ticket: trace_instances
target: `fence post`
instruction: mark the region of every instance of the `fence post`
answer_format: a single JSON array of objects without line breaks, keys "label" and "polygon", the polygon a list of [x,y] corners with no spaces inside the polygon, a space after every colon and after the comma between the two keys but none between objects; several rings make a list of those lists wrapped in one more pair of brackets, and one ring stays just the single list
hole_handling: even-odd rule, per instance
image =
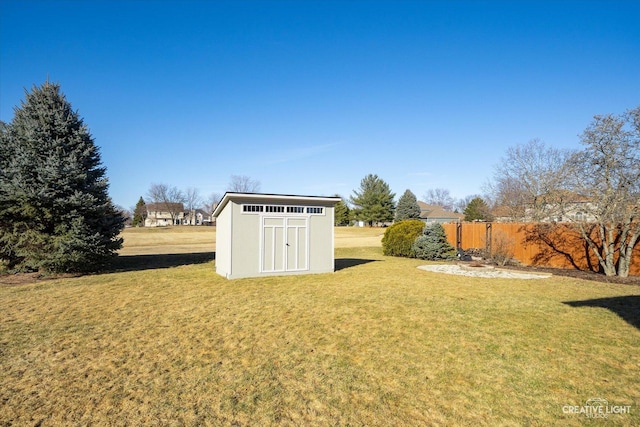
[{"label": "fence post", "polygon": [[485,235],[485,249],[486,255],[487,257],[491,257],[492,251],[492,223],[488,222],[487,224],[486,222]]},{"label": "fence post", "polygon": [[457,221],[456,226],[456,248],[458,252],[463,249],[462,248],[461,244],[462,240],[462,223]]}]

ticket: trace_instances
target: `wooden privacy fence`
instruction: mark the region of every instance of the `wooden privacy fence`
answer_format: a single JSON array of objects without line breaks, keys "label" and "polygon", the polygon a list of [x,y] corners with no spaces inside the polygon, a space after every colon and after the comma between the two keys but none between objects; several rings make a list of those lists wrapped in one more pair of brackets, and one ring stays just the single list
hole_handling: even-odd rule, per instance
[{"label": "wooden privacy fence", "polygon": [[[443,224],[449,242],[457,248],[465,250],[473,248],[482,249],[490,253],[507,249],[513,252],[511,256],[523,264],[528,265],[598,271],[599,267],[597,259],[590,251],[578,232],[566,224],[540,223],[470,223],[465,222]],[[640,251],[637,247],[634,251],[629,275],[640,276]]]}]

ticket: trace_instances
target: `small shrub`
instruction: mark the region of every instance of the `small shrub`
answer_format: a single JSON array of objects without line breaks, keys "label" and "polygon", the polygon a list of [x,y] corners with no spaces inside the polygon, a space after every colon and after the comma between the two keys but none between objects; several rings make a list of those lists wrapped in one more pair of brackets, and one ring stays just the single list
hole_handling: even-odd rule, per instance
[{"label": "small shrub", "polygon": [[412,247],[417,237],[420,236],[425,226],[424,222],[417,220],[403,220],[392,225],[386,230],[382,240],[382,246],[384,255],[409,257],[413,257]]},{"label": "small shrub", "polygon": [[500,266],[504,266],[512,260],[514,256],[515,239],[503,232],[498,231],[493,234],[491,257],[494,262]]},{"label": "small shrub", "polygon": [[412,251],[415,257],[418,258],[428,260],[452,260],[456,258],[455,248],[448,242],[444,228],[441,224],[436,223],[424,228],[423,235],[418,237],[415,241],[412,247]]}]

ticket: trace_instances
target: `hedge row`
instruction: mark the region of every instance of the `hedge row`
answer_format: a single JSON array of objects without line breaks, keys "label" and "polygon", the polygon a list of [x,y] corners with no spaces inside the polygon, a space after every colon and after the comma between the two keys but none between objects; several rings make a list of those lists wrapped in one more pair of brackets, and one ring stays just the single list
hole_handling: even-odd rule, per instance
[{"label": "hedge row", "polygon": [[393,224],[386,230],[382,240],[383,255],[408,257],[429,260],[450,260],[455,259],[455,250],[451,244],[447,241],[446,234],[442,225],[438,223],[426,224],[422,221],[418,220],[404,220]]}]

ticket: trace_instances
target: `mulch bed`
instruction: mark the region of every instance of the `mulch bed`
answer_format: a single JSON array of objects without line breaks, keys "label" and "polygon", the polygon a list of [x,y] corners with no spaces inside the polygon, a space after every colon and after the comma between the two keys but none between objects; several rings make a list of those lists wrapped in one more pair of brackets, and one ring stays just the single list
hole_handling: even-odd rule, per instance
[{"label": "mulch bed", "polygon": [[500,268],[517,270],[526,272],[528,271],[533,272],[550,273],[556,276],[563,276],[592,281],[640,286],[640,276],[632,276],[624,278],[616,276],[607,276],[596,272],[555,268],[549,268],[533,266],[518,266],[516,267],[506,266]]}]

